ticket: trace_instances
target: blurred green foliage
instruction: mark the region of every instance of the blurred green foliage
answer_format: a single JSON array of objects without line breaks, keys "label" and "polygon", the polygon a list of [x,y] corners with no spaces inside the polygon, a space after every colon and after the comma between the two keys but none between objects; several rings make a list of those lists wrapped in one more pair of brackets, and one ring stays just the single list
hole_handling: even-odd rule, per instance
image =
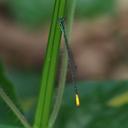
[{"label": "blurred green foliage", "polygon": [[76,9],[77,17],[93,18],[96,17],[100,15],[106,14],[110,14],[114,11],[116,4],[116,0],[78,0],[77,3],[77,11]]},{"label": "blurred green foliage", "polygon": [[[119,128],[121,127],[126,128],[128,125],[127,121],[128,115],[128,99],[126,96],[126,102],[119,106],[110,105],[109,103],[113,98],[120,97],[120,95],[124,94],[128,92],[128,81],[96,81],[88,82],[84,81],[82,82],[77,82],[78,86],[81,100],[81,105],[78,109],[75,105],[75,99],[74,95],[73,86],[68,85],[65,90],[65,92],[62,104],[61,110],[55,125],[55,128],[86,128],[84,127],[91,128],[95,128],[93,127],[100,128],[105,127],[105,128],[109,127],[110,128]],[[32,123],[33,121],[34,113],[39,89],[40,81],[40,75],[36,73],[28,72],[21,73],[21,71],[15,70],[10,70],[8,73],[8,78],[14,83],[18,97],[18,98],[25,113],[25,115]],[[4,121],[1,124],[5,123],[9,124],[8,119],[11,122],[15,121],[7,117],[10,116],[9,111],[9,109],[5,111],[1,105],[0,111],[1,110],[3,110],[3,116],[6,112],[6,117],[4,117],[0,115],[0,121]],[[5,105],[4,103],[3,106]]]},{"label": "blurred green foliage", "polygon": [[[48,19],[50,19],[53,7],[53,0],[10,0],[8,4],[9,4],[10,10],[11,11],[13,16],[18,23],[26,25],[29,27],[38,27],[44,23],[48,21]],[[92,18],[93,17],[107,13],[111,13],[114,9],[116,4],[115,0],[78,0],[77,2],[76,17]]]},{"label": "blurred green foliage", "polygon": [[[18,108],[19,106],[19,101],[18,103],[17,98],[16,96],[14,87],[12,83],[7,77],[7,75],[4,69],[4,67],[2,63],[0,63],[0,89],[3,89],[4,91],[12,100],[17,106]],[[10,109],[6,104],[0,96],[0,125],[3,124],[10,125],[14,125],[18,126],[16,125],[21,125],[19,121],[12,111]]]},{"label": "blurred green foliage", "polygon": [[46,21],[47,21],[47,19],[51,16],[52,10],[53,5],[52,5],[54,1],[50,0],[10,0],[8,4],[9,4],[10,9],[13,16],[18,23],[26,25],[30,27],[37,27]]},{"label": "blurred green foliage", "polygon": [[68,87],[65,92],[63,103],[57,122],[56,120],[56,124],[55,128],[102,128],[127,128],[128,126],[127,120],[128,116],[128,101],[120,106],[116,106],[116,107],[108,105],[108,103],[112,98],[124,93],[128,92],[128,81],[105,81],[103,82],[82,82],[78,83],[79,90],[81,99],[81,104],[80,108],[76,108],[74,104],[73,105],[74,101],[73,92],[74,94],[72,87]]},{"label": "blurred green foliage", "polygon": [[24,112],[24,114],[31,124],[33,124],[34,119],[33,118],[35,113],[35,109],[36,105],[39,92],[39,88],[41,83],[41,71],[39,74],[39,72],[18,70],[19,69],[9,69],[7,75],[8,79],[10,79],[11,80],[13,84],[15,89],[16,89],[16,92],[18,100],[20,103],[21,107]]}]

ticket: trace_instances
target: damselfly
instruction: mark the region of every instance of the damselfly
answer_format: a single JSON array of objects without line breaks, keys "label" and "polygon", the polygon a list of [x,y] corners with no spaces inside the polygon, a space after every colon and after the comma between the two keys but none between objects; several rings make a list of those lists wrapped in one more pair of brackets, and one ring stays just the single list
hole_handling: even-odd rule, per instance
[{"label": "damselfly", "polygon": [[68,56],[69,68],[71,72],[72,81],[74,86],[75,96],[75,100],[77,108],[78,107],[80,106],[80,102],[79,98],[78,91],[76,83],[76,80],[77,68],[75,63],[73,54],[71,48],[70,48],[67,36],[65,28],[64,18],[59,18],[59,22],[60,28],[64,37],[65,45],[67,52]]}]

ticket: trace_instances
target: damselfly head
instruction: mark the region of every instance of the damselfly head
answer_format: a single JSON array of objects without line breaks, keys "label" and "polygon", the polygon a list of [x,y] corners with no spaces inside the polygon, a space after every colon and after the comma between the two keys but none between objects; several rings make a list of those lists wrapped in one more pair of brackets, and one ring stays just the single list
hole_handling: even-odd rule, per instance
[{"label": "damselfly head", "polygon": [[59,23],[64,23],[64,17],[60,17],[58,20]]},{"label": "damselfly head", "polygon": [[62,17],[58,19],[58,22],[60,26],[61,31],[64,32],[65,31],[64,28],[65,30],[64,25],[64,18]]}]

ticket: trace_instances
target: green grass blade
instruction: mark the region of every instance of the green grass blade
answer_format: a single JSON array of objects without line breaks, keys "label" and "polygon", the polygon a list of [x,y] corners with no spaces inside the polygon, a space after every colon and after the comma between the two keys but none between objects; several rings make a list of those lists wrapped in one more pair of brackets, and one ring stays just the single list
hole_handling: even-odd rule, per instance
[{"label": "green grass blade", "polygon": [[54,87],[55,81],[56,71],[58,56],[60,46],[61,32],[58,23],[58,18],[63,17],[64,17],[64,13],[66,2],[65,4],[65,0],[55,0],[54,10],[53,14],[51,27],[49,36],[48,43],[45,60],[43,71],[42,81],[40,93],[37,108],[36,115],[34,124],[34,128],[47,128],[48,126],[49,117],[52,104],[51,105],[52,99],[52,98],[54,90],[53,85]]},{"label": "green grass blade", "polygon": [[9,107],[19,120],[20,120],[21,124],[24,124],[22,125],[26,128],[32,128],[27,121],[24,116],[19,110],[9,97],[4,91],[1,87],[0,89],[0,96]]}]

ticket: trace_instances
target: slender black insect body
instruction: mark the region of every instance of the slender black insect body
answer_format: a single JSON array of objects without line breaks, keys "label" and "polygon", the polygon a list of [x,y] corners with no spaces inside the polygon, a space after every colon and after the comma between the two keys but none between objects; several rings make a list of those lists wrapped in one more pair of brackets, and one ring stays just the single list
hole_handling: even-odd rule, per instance
[{"label": "slender black insect body", "polygon": [[77,68],[75,64],[74,57],[70,47],[69,46],[68,39],[66,33],[65,27],[64,18],[60,18],[59,20],[60,28],[63,34],[65,42],[65,44],[68,56],[69,67],[71,72],[72,81],[74,86],[74,90],[76,95],[76,106],[80,106],[79,95],[78,94],[78,90],[76,84],[76,78],[77,72]]}]

